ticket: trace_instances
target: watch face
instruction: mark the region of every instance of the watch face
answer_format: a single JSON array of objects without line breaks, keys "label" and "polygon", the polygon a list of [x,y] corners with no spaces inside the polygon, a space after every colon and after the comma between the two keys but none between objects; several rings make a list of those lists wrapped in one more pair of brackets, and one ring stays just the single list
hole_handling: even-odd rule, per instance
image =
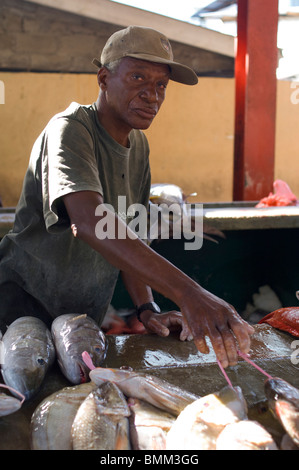
[{"label": "watch face", "polygon": [[161,310],[160,309],[158,305],[154,302],[152,302],[152,305],[156,312],[159,313],[160,313]]}]

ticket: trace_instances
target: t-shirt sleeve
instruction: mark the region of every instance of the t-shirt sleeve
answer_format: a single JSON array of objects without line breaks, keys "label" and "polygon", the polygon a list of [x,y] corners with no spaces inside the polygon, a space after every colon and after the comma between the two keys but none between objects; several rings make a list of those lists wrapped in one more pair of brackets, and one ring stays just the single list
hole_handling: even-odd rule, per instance
[{"label": "t-shirt sleeve", "polygon": [[62,197],[69,193],[87,190],[103,193],[102,187],[97,166],[92,135],[84,124],[76,119],[61,117],[50,122],[47,129],[42,167],[42,189],[44,218],[47,230],[53,232],[69,227],[69,220],[64,205],[62,201]]}]

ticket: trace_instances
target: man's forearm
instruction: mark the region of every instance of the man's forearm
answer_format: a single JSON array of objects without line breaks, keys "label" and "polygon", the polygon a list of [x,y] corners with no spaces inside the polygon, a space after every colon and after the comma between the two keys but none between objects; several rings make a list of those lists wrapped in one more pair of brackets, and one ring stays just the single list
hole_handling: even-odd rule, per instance
[{"label": "man's forearm", "polygon": [[122,271],[121,274],[124,285],[132,300],[134,306],[139,305],[153,301],[153,296],[152,291],[150,287],[146,285],[136,277],[126,272]]},{"label": "man's forearm", "polygon": [[[121,271],[125,272],[129,279],[135,277],[140,282],[165,296],[173,301],[179,307],[185,292],[190,292],[194,284],[194,289],[198,289],[198,285],[194,282],[186,275],[172,264],[149,247],[134,235],[117,216],[115,213],[107,211],[106,219],[107,223],[111,222],[110,226],[114,226],[116,231],[114,240],[108,237],[100,240],[96,233],[96,226],[100,218],[95,216],[95,211],[102,199],[99,194],[88,191],[84,192],[76,193],[63,197],[71,222],[75,227],[73,231],[76,237],[87,243],[104,257],[109,262]],[[118,238],[118,229],[121,228],[122,238]],[[122,237],[126,232],[126,238]]]}]

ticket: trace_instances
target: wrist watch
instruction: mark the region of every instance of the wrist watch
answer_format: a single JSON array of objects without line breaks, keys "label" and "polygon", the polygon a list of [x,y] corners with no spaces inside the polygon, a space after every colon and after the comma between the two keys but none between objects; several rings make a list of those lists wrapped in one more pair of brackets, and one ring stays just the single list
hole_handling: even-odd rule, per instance
[{"label": "wrist watch", "polygon": [[149,310],[154,312],[155,313],[161,313],[161,310],[158,305],[154,302],[150,302],[148,303],[142,304],[140,307],[136,306],[136,312],[138,320],[141,321],[140,318],[140,314],[144,311]]}]

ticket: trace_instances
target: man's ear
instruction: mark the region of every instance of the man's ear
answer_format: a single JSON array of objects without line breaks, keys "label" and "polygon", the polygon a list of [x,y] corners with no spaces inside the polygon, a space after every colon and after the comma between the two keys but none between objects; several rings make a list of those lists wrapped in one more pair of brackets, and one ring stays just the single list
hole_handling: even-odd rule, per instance
[{"label": "man's ear", "polygon": [[97,74],[97,78],[99,86],[102,91],[105,91],[107,86],[107,78],[109,74],[109,70],[107,68],[103,67],[102,67],[98,70]]}]

